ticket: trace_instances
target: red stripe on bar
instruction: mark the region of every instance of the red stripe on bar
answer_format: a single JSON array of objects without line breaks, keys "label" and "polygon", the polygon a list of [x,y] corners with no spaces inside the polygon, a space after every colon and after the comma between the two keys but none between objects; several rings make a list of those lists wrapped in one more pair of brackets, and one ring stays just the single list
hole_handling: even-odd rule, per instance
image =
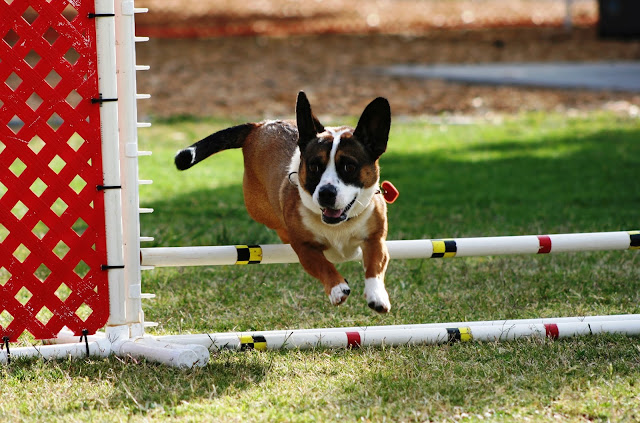
[{"label": "red stripe on bar", "polygon": [[557,324],[545,324],[546,336],[552,339],[558,339],[559,337],[559,330]]},{"label": "red stripe on bar", "polygon": [[347,336],[347,348],[359,348],[361,343],[361,339],[360,334],[359,332],[345,332]]},{"label": "red stripe on bar", "polygon": [[538,254],[546,254],[551,252],[552,246],[551,238],[549,236],[545,235],[538,235],[539,243],[539,247]]}]

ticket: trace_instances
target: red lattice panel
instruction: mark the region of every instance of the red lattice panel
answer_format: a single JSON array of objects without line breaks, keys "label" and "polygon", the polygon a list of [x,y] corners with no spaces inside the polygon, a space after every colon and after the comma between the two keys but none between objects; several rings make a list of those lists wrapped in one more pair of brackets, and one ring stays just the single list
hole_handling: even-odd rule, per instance
[{"label": "red lattice panel", "polygon": [[94,11],[94,0],[0,0],[0,185],[0,338],[6,336],[13,342],[26,330],[38,339],[53,338],[65,325],[79,336],[84,329],[92,333],[106,324],[109,312],[107,272],[100,269],[106,262],[105,223],[103,193],[95,188],[103,183],[99,105],[90,100],[99,97],[98,86],[95,19],[88,16]]}]

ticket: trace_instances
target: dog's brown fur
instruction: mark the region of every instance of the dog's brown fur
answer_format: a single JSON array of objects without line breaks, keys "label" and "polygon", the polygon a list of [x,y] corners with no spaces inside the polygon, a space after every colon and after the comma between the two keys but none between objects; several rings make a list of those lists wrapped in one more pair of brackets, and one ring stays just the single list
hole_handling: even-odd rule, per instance
[{"label": "dog's brown fur", "polygon": [[[290,122],[277,121],[240,125],[236,131],[230,128],[224,141],[215,140],[216,133],[178,153],[175,160],[178,168],[185,169],[216,152],[227,148],[242,147],[244,159],[243,189],[246,208],[253,219],[276,231],[283,243],[290,243],[305,270],[323,283],[325,291],[335,305],[345,302],[350,292],[346,281],[327,256],[337,261],[352,259],[360,246],[365,272],[366,283],[365,292],[369,306],[379,312],[387,312],[391,307],[383,284],[389,257],[385,243],[387,232],[386,203],[381,195],[369,194],[378,189],[379,169],[377,159],[386,148],[390,119],[387,100],[377,99],[368,106],[355,130],[346,127],[325,129],[313,115],[304,93],[299,94],[297,106],[297,126]],[[348,175],[356,181],[348,188],[354,190],[353,185],[363,186],[353,199],[360,201],[360,190],[370,203],[345,207],[344,220],[334,224],[325,223],[322,210],[308,207],[314,193],[305,189],[312,179],[310,161],[326,166],[322,176],[329,170],[333,142],[338,146],[333,151],[333,163],[357,163],[360,168]],[[206,141],[206,151],[201,152]],[[343,166],[346,172],[352,168]],[[338,215],[341,209],[332,211]],[[354,214],[346,217],[353,210]]]}]

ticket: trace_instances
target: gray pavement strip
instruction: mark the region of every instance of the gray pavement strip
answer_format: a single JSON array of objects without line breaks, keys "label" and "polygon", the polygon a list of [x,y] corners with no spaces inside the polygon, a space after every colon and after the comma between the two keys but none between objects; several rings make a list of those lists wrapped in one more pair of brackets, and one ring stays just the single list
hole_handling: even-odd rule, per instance
[{"label": "gray pavement strip", "polygon": [[381,73],[394,76],[430,79],[436,79],[473,84],[508,85],[573,89],[604,90],[632,92],[640,92],[640,61],[617,61],[613,62],[566,62],[544,63],[498,63],[451,65],[446,64],[436,65],[394,65],[376,69]]}]

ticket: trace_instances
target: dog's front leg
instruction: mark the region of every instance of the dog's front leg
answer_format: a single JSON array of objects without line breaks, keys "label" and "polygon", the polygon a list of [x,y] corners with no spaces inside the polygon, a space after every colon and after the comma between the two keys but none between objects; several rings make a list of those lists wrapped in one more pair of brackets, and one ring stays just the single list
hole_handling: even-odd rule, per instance
[{"label": "dog's front leg", "polygon": [[391,310],[391,306],[389,296],[386,290],[384,280],[389,258],[389,254],[384,239],[369,239],[362,245],[363,263],[365,270],[365,286],[364,295],[369,307],[380,313],[385,313]]},{"label": "dog's front leg", "polygon": [[329,296],[330,302],[334,305],[339,305],[346,301],[351,291],[347,281],[337,270],[333,263],[329,262],[324,255],[323,248],[320,244],[305,242],[294,242],[293,239],[291,245],[297,255],[304,269],[312,276],[320,280],[324,287],[325,293]]}]

